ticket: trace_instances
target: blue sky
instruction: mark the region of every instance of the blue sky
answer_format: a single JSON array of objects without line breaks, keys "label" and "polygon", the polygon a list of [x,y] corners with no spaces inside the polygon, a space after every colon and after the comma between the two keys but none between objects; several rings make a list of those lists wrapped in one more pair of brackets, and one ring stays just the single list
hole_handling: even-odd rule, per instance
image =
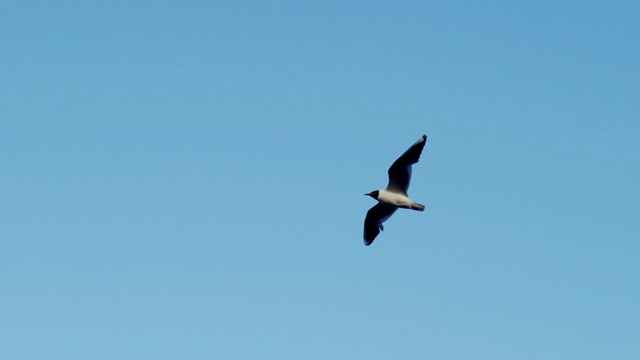
[{"label": "blue sky", "polygon": [[[630,1],[593,2],[583,1],[395,2],[345,1],[303,2],[135,2],[25,1],[0,4],[0,187],[0,359],[344,359],[632,359],[640,357],[640,223],[638,219],[640,172],[639,120],[640,4]],[[424,213],[397,211],[371,247],[362,242],[363,215],[375,202],[361,194],[385,186],[387,166],[425,132],[429,138],[420,162],[415,166],[410,196],[428,207]]]}]

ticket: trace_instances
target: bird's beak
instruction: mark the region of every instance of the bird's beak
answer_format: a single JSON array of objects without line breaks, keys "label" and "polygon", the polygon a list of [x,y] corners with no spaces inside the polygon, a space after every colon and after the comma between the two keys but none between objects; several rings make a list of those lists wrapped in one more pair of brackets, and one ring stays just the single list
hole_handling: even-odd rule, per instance
[{"label": "bird's beak", "polygon": [[364,194],[365,196],[370,195],[370,193],[366,193]]}]

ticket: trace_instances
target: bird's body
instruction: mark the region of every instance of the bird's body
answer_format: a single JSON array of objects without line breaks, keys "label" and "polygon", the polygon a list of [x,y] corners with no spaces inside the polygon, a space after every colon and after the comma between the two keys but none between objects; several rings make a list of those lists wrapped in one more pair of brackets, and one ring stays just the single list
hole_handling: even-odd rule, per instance
[{"label": "bird's body", "polygon": [[398,208],[411,209],[420,211],[424,211],[424,206],[416,203],[411,200],[405,195],[385,190],[378,190],[379,192],[377,199],[380,202],[386,205]]},{"label": "bird's body", "polygon": [[367,212],[364,224],[364,237],[365,245],[370,245],[383,228],[382,223],[388,219],[398,208],[410,209],[420,211],[424,210],[426,206],[416,203],[409,198],[407,193],[410,181],[412,169],[412,165],[418,162],[422,151],[426,143],[427,136],[424,135],[392,164],[388,171],[389,178],[389,182],[385,190],[376,190],[366,194],[379,201],[378,203]]}]

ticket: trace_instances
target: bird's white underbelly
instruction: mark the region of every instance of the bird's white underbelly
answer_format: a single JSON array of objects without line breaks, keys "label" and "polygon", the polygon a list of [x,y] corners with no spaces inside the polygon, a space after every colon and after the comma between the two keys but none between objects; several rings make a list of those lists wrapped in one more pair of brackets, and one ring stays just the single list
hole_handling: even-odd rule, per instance
[{"label": "bird's white underbelly", "polygon": [[412,201],[407,197],[403,195],[395,193],[390,192],[382,189],[379,193],[377,200],[386,204],[397,207],[404,208],[411,208]]}]

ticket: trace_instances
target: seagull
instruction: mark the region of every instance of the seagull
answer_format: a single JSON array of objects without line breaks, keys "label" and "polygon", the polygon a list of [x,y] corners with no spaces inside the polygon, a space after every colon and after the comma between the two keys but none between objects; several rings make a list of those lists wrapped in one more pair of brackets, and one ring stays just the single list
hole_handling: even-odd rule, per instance
[{"label": "seagull", "polygon": [[402,208],[420,211],[424,211],[425,206],[414,202],[409,198],[407,193],[410,181],[412,170],[412,165],[418,162],[428,136],[424,135],[397,159],[388,170],[389,182],[385,190],[375,190],[369,193],[364,194],[378,200],[378,204],[372,207],[367,213],[364,223],[364,242],[366,246],[370,246],[381,230],[384,230],[382,223],[391,217],[398,208]]}]

